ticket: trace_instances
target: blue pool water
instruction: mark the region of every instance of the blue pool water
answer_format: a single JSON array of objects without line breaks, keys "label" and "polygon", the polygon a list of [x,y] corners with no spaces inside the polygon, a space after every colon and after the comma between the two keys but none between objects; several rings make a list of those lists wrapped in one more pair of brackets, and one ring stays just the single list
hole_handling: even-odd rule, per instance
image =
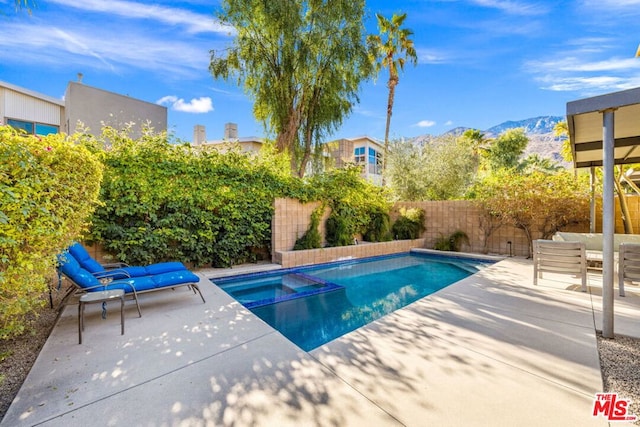
[{"label": "blue pool water", "polygon": [[464,278],[493,262],[480,260],[410,253],[327,264],[317,266],[282,270],[276,272],[251,274],[212,280],[221,288],[305,351],[309,351]]}]

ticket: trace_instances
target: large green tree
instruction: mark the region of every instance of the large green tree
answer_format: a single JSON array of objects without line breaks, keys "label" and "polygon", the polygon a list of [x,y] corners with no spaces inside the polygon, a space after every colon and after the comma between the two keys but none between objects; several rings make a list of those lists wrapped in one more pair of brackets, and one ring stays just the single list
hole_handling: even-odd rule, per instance
[{"label": "large green tree", "polygon": [[302,176],[314,148],[326,134],[336,129],[358,101],[358,90],[362,81],[372,76],[373,69],[365,43],[363,22],[364,0],[282,0],[269,2],[258,0],[223,0],[220,18],[223,22],[234,27],[237,33],[230,47],[225,50],[212,50],[209,69],[215,78],[235,79],[254,100],[254,116],[264,123],[267,130],[274,134],[278,151],[290,153],[292,159],[292,169]]},{"label": "large green tree", "polygon": [[539,238],[548,239],[556,232],[570,225],[587,222],[589,217],[589,194],[587,180],[582,176],[575,177],[570,171],[562,171],[555,174],[549,174],[538,171],[527,174],[518,173],[515,169],[502,169],[476,183],[473,193],[474,197],[490,216],[496,218],[501,224],[510,224],[524,232],[531,248],[533,239]]},{"label": "large green tree", "polygon": [[473,179],[476,169],[473,159],[473,149],[470,145],[459,143],[457,139],[452,136],[439,136],[420,144],[416,144],[412,141],[396,141],[390,145],[388,175],[390,186],[397,199],[406,201],[423,200],[444,200],[462,198]]},{"label": "large green tree", "polygon": [[529,140],[523,128],[516,128],[507,130],[494,139],[482,153],[486,161],[489,168],[492,172],[496,172],[502,169],[508,169],[517,167],[520,159],[529,142]]},{"label": "large green tree", "polygon": [[390,20],[379,14],[376,14],[380,35],[370,35],[368,38],[369,45],[376,65],[376,71],[380,71],[381,67],[389,69],[389,77],[387,85],[389,91],[387,105],[387,113],[385,131],[383,165],[383,175],[386,170],[387,157],[389,146],[389,136],[390,124],[394,102],[395,93],[395,89],[399,82],[399,72],[404,70],[404,66],[407,61],[417,65],[417,55],[413,41],[410,37],[414,34],[412,30],[402,27],[408,14],[404,13],[399,15],[394,13]]}]

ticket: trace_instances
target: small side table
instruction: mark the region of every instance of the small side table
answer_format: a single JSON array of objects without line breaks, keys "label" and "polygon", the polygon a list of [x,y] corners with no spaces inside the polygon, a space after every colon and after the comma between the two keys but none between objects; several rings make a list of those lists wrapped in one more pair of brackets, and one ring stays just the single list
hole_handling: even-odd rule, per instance
[{"label": "small side table", "polygon": [[78,312],[79,340],[79,344],[82,344],[82,332],[84,329],[84,308],[86,304],[94,303],[105,302],[119,298],[121,303],[121,335],[124,335],[124,329],[125,325],[124,320],[124,290],[120,289],[100,291],[86,293],[81,296],[79,301]]}]

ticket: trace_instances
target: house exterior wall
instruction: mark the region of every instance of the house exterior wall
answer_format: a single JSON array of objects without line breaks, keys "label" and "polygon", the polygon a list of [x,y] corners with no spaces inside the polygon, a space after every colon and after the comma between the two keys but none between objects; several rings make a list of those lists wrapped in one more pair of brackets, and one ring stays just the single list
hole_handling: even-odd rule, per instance
[{"label": "house exterior wall", "polygon": [[65,131],[63,124],[65,105],[63,101],[40,94],[6,83],[0,82],[0,124],[6,124],[6,119],[12,119],[57,126],[61,132]]},{"label": "house exterior wall", "polygon": [[166,131],[167,127],[167,111],[166,107],[99,89],[76,82],[70,82],[67,88],[65,96],[66,107],[65,122],[69,133],[74,133],[78,128],[79,121],[94,134],[99,134],[104,125],[112,126],[117,129],[121,129],[129,123],[134,123],[130,136],[134,139],[140,137],[144,126],[148,125],[153,128],[155,132]]},{"label": "house exterior wall", "polygon": [[[381,157],[379,160],[380,164],[376,164],[375,155],[373,161],[370,155],[370,149],[383,156],[384,147],[374,139],[366,136],[351,138],[345,138],[327,143],[325,146],[329,156],[332,160],[333,166],[337,168],[342,168],[349,164],[357,164],[362,166],[362,177],[376,185],[382,185],[381,162]],[[357,161],[355,153],[356,149],[361,149],[364,157],[363,161]]]}]

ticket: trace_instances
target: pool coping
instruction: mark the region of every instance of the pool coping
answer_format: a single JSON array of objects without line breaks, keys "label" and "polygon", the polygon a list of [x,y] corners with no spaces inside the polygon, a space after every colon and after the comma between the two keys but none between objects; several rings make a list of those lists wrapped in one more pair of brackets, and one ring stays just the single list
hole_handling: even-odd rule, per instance
[{"label": "pool coping", "polygon": [[[606,419],[592,416],[594,393],[603,390],[594,331],[601,326],[601,276],[589,272],[589,293],[582,293],[572,277],[550,275],[537,286],[532,286],[532,261],[509,257],[485,270],[309,353],[303,352],[215,286],[204,286],[208,272],[198,272],[206,304],[184,289],[169,293],[148,293],[141,298],[143,317],[138,319],[133,306],[126,306],[127,328],[124,337],[119,334],[119,318],[111,313],[102,321],[99,310],[87,309],[84,344],[77,345],[77,307],[70,305],[65,309],[0,426],[42,426],[85,425],[146,425],[363,425],[403,426],[430,425],[608,426]],[[638,337],[637,319],[640,314],[639,290],[631,289],[625,298],[616,297],[616,333]]]}]

